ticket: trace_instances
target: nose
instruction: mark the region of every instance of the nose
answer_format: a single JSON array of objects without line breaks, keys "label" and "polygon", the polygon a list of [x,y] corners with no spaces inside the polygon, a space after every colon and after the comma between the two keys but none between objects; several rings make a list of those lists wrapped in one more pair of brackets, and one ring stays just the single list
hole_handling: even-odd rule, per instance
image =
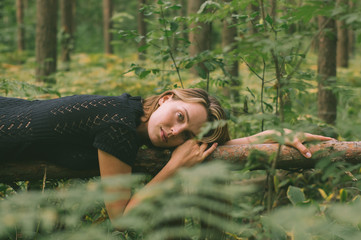
[{"label": "nose", "polygon": [[171,128],[171,131],[172,135],[176,136],[178,135],[184,130],[185,126],[184,125],[180,125],[178,124],[174,126]]}]

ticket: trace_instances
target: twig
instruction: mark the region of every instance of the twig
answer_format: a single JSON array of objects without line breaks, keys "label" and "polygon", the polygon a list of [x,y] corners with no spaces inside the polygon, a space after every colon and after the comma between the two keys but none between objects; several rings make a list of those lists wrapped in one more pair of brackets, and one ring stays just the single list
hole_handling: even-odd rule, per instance
[{"label": "twig", "polygon": [[[309,44],[303,54],[304,55],[306,55],[310,49],[312,45],[313,41],[315,41],[327,25],[331,19],[332,18],[328,18],[326,22],[321,27],[317,32],[312,38]],[[287,81],[291,79],[291,78],[296,72],[299,68],[304,59],[305,58],[300,58],[298,62],[295,67],[291,73],[287,75],[286,80]]]},{"label": "twig", "polygon": [[[266,66],[265,60],[266,59],[262,58],[263,62],[263,73],[261,81],[262,81],[261,86],[261,110],[263,115],[264,113],[264,105],[263,101],[264,97],[264,89],[265,79],[264,81],[265,76],[265,72]],[[264,119],[262,116],[261,127],[261,131],[264,131]]]},{"label": "twig", "polygon": [[272,162],[271,168],[267,173],[268,192],[267,197],[267,211],[268,213],[272,210],[273,202],[272,194],[273,196],[274,179],[276,167],[277,162],[279,157],[280,157],[281,147],[283,145],[279,144],[276,157],[275,158]]},{"label": "twig", "polygon": [[46,182],[47,176],[47,166],[45,166],[43,179],[42,188],[42,193],[44,193],[45,189]]},{"label": "twig", "polygon": [[[47,166],[45,166],[44,171],[42,186],[42,194],[44,194],[46,182],[47,176]],[[36,235],[34,239],[37,239],[37,236],[39,232],[40,227],[40,223],[41,223],[39,219],[37,226],[36,233]]]},{"label": "twig", "polygon": [[[166,24],[164,20],[163,23],[166,39],[168,47],[169,48],[168,52],[171,58],[176,69],[177,74],[181,84],[182,88],[184,88],[183,82],[180,75],[179,68],[175,60],[172,52],[169,38],[166,32],[167,30]],[[163,20],[165,19],[162,5],[160,8],[161,12],[161,16],[163,19]]]}]

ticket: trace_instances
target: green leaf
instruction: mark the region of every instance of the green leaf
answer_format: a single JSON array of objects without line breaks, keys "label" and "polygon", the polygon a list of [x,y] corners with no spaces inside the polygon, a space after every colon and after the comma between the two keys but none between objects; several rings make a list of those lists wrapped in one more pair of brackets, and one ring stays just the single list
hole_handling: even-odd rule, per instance
[{"label": "green leaf", "polygon": [[301,203],[305,201],[306,200],[305,196],[303,192],[300,188],[292,186],[289,186],[288,190],[287,191],[287,196],[289,200],[290,200],[293,205],[296,205]]},{"label": "green leaf", "polygon": [[146,50],[150,45],[148,44],[144,44],[146,45],[141,46],[138,48],[138,52],[142,52]]},{"label": "green leaf", "polygon": [[273,20],[269,15],[268,13],[265,19],[266,21],[267,22],[271,25],[273,25]]},{"label": "green leaf", "polygon": [[178,4],[177,4],[170,6],[169,9],[176,10],[178,10],[182,8],[182,5]]},{"label": "green leaf", "polygon": [[169,37],[171,37],[173,33],[172,31],[168,30],[164,30],[164,36]]},{"label": "green leaf", "polygon": [[144,70],[144,72],[143,70],[139,76],[142,80],[144,78],[152,71],[148,70]]},{"label": "green leaf", "polygon": [[192,67],[193,67],[194,63],[194,61],[189,61],[185,66],[186,69],[188,69]]},{"label": "green leaf", "polygon": [[345,203],[347,200],[347,194],[348,196],[346,189],[342,188],[341,190],[340,188],[340,201],[341,203]]},{"label": "green leaf", "polygon": [[156,68],[157,69],[153,69],[151,70],[153,74],[158,74],[160,71],[160,69]]},{"label": "green leaf", "polygon": [[137,67],[133,69],[135,70],[134,71],[137,76],[139,76],[140,79],[141,77],[141,79],[146,77],[151,71],[149,70],[147,70],[141,67]]},{"label": "green leaf", "polygon": [[176,32],[179,26],[178,23],[174,22],[171,22],[170,25],[170,29],[172,32]]},{"label": "green leaf", "polygon": [[216,69],[216,68],[211,62],[207,61],[203,62],[203,63],[205,67],[206,67],[208,71],[212,71]]},{"label": "green leaf", "polygon": [[207,74],[205,70],[201,67],[197,65],[196,64],[195,68],[198,74],[202,79],[206,79],[207,78]]}]

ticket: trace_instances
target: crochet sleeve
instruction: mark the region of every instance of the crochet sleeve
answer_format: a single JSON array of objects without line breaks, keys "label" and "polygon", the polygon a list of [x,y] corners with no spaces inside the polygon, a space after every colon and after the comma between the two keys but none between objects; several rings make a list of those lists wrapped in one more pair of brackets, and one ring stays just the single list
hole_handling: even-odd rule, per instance
[{"label": "crochet sleeve", "polygon": [[136,136],[135,129],[123,124],[113,124],[101,130],[96,134],[93,145],[94,147],[99,149],[112,155],[127,164],[133,167],[135,160],[138,148],[136,140]]}]

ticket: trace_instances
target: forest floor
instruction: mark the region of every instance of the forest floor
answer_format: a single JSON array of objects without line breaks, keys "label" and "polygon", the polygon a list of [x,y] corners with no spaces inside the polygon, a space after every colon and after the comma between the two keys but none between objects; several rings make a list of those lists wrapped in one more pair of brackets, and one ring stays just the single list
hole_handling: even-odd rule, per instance
[{"label": "forest floor", "polygon": [[[78,94],[119,95],[125,92],[144,97],[161,92],[175,85],[180,86],[179,80],[173,69],[160,63],[155,63],[150,59],[142,62],[137,60],[137,54],[120,57],[115,55],[93,54],[78,53],[73,55],[69,71],[64,70],[66,65],[58,61],[58,70],[55,76],[57,84],[49,86],[36,82],[35,77],[35,71],[36,65],[34,57],[26,57],[14,54],[0,56],[0,94],[10,96],[31,99],[43,99]],[[337,89],[333,89],[339,97],[338,118],[336,126],[340,135],[340,139],[355,140],[361,139],[361,70],[359,66],[361,54],[351,58],[349,68],[338,68]],[[317,119],[317,82],[316,78],[317,72],[317,55],[309,54],[302,65],[302,71],[307,77],[296,77],[292,80],[289,88],[294,97],[292,106],[299,119],[308,118]],[[260,103],[261,82],[248,68],[245,64],[240,64],[240,77],[242,84],[238,89],[241,94],[242,103],[238,104],[232,104],[241,109],[245,98],[249,101],[250,113],[259,113]],[[266,74],[265,97],[264,101],[272,108],[274,104],[274,87],[275,83],[274,74],[269,66]],[[220,98],[223,84],[218,80],[224,78],[223,74],[219,69],[211,73],[211,81],[210,92]],[[183,70],[181,74],[185,87],[196,87],[201,85],[205,80],[190,74],[188,70]],[[159,68],[159,74],[150,74],[145,78],[139,78],[134,71],[129,71],[133,62],[146,69]],[[23,64],[18,64],[21,60]]]}]

